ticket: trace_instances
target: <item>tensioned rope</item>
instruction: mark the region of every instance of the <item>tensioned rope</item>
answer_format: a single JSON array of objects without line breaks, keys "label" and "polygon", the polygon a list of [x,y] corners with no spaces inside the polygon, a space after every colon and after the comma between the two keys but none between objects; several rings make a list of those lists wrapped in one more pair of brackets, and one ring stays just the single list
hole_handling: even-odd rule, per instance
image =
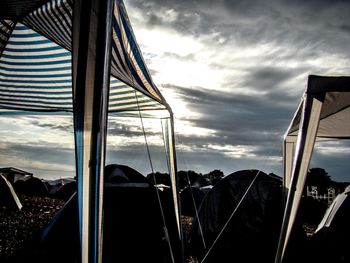
[{"label": "tensioned rope", "polygon": [[202,228],[202,225],[199,219],[198,210],[194,197],[193,191],[192,189],[192,185],[189,178],[188,171],[186,171],[186,175],[188,183],[190,190],[191,197],[193,205],[195,210],[195,214],[197,219],[198,224],[201,237],[203,244],[204,249],[206,250],[207,248]]},{"label": "tensioned rope", "polygon": [[250,190],[255,181],[260,173],[260,169],[255,176],[245,192],[238,203],[228,219],[224,225],[214,241],[211,245],[210,247],[201,261],[201,263],[203,263],[206,259],[213,248],[230,222],[232,218],[233,217],[243,201]]},{"label": "tensioned rope", "polygon": [[[154,187],[155,189],[159,206],[161,214],[162,223],[163,225],[163,229],[168,245],[171,259],[173,263],[175,263],[174,255],[168,231],[166,224],[165,216],[158,188],[156,186]],[[137,94],[135,89],[135,97],[138,109],[138,111],[141,123],[142,130],[145,141],[148,156],[152,174],[153,180],[155,186],[156,185],[156,179],[154,171],[153,164],[151,156],[148,142],[144,126],[143,119],[139,105]]]},{"label": "tensioned rope", "polygon": [[[143,119],[137,94],[136,90],[135,79],[134,75],[132,74],[131,70],[132,64],[127,61],[128,65],[126,68],[131,79],[133,86],[135,89],[134,91],[135,95],[136,103],[141,123],[142,130],[145,141],[148,156],[151,170],[154,183],[156,186],[156,179],[154,171],[153,165],[146,134],[144,126]],[[166,241],[167,241],[170,255],[172,262],[175,263],[174,255],[166,223],[164,212],[158,188],[154,187],[156,194],[161,214],[161,218],[163,226],[163,229]],[[131,61],[132,61],[131,56],[131,48],[127,50],[127,54],[130,60]],[[118,22],[121,26],[122,24],[121,17],[119,14],[118,18]],[[120,12],[120,10],[117,11]]]}]

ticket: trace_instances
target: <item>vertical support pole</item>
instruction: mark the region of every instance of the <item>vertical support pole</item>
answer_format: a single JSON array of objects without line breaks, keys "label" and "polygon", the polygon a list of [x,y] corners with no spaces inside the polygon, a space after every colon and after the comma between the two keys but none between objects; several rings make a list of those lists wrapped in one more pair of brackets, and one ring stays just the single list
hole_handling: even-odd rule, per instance
[{"label": "vertical support pole", "polygon": [[105,161],[105,154],[108,108],[112,31],[112,22],[113,0],[75,0],[73,14],[72,60],[73,76],[73,101],[75,138],[76,170],[78,191],[79,226],[81,262],[88,263],[102,262],[102,237],[103,173]]},{"label": "vertical support pole", "polygon": [[286,136],[283,145],[283,159],[284,175],[283,179],[284,191],[284,203],[285,205],[287,195],[289,191],[292,173],[293,163],[293,153],[295,141],[291,139],[287,134]]},{"label": "vertical support pole", "polygon": [[303,113],[299,129],[297,142],[295,152],[292,177],[291,178],[285,210],[282,225],[279,241],[275,259],[275,263],[281,263],[287,247],[288,241],[290,236],[297,212],[305,182],[308,168],[310,162],[319,124],[319,120],[323,102],[323,98],[317,98],[307,93],[304,102],[304,106]]},{"label": "vertical support pole", "polygon": [[177,162],[175,142],[175,134],[174,129],[175,131],[174,120],[174,115],[172,111],[170,109],[170,131],[171,137],[169,138],[170,144],[171,142],[170,149],[171,153],[170,156],[172,164],[171,167],[171,175],[174,181],[172,186],[175,205],[177,208],[176,212],[177,212],[178,223],[178,227],[180,244],[180,248],[178,262],[184,262],[184,247],[183,232],[181,216],[181,207],[179,197],[180,190],[179,187],[179,179],[177,175]]}]

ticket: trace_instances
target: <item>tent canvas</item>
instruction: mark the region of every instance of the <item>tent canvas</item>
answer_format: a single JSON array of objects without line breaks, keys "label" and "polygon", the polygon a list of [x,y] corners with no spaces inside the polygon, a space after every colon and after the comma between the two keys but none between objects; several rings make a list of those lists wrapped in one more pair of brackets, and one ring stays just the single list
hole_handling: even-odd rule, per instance
[{"label": "tent canvas", "polygon": [[350,77],[330,77],[309,75],[307,87],[291,123],[285,135],[284,142],[284,184],[286,191],[287,197],[278,250],[276,254],[275,262],[278,263],[282,261],[283,257],[297,212],[306,178],[308,168],[312,154],[315,140],[334,139],[350,139]]},{"label": "tent canvas", "polygon": [[[105,217],[103,232],[105,238],[103,244],[103,262],[123,262],[127,263],[150,262],[170,262],[171,252],[168,248],[168,238],[163,230],[166,224],[172,242],[179,241],[176,237],[176,228],[175,217],[168,205],[164,206],[166,222],[162,222],[161,209],[159,206],[155,187],[150,181],[137,171],[128,166],[112,164],[105,167],[105,173],[104,192],[105,200],[103,204]],[[37,245],[37,251],[40,253],[27,253],[31,262],[76,262],[78,255],[77,251],[79,246],[78,237],[77,207],[78,201],[77,196],[75,193],[65,204],[65,205],[52,219],[44,228],[40,236],[40,240]],[[122,180],[115,180],[117,176]],[[57,251],[64,251],[64,253],[57,253]]]},{"label": "tent canvas", "polygon": [[0,174],[0,201],[4,202],[3,205],[4,205],[11,209],[16,208],[14,209],[21,210],[23,206],[16,193],[12,185],[7,179],[4,175]]},{"label": "tent canvas", "polygon": [[202,262],[272,262],[277,245],[282,208],[281,197],[282,178],[264,173],[263,171],[253,169],[251,170],[240,170],[224,177],[208,191],[200,205],[197,216],[194,220],[189,241],[190,253]]},{"label": "tent canvas", "polygon": [[[173,130],[173,115],[171,109],[153,82],[136,41],[124,4],[122,0],[97,1],[97,0],[76,1],[68,0],[30,0],[22,1],[5,0],[0,3],[0,114],[43,113],[56,112],[73,113],[76,150],[76,167],[78,182],[78,194],[80,214],[81,255],[83,259],[96,262],[101,260],[99,253],[100,249],[102,211],[103,171],[105,156],[107,113],[137,113],[142,110],[166,112],[166,122],[168,134],[165,135],[169,167],[172,181],[175,213],[179,214],[176,185],[176,161]],[[180,220],[178,216],[178,233],[182,236]]]},{"label": "tent canvas", "polygon": [[350,186],[348,186],[343,193],[339,194],[334,200],[330,206],[327,210],[322,220],[319,224],[315,232],[316,233],[322,229],[323,228],[331,227],[329,226],[331,225],[333,220],[340,209],[340,208],[344,202],[347,198],[350,191]]},{"label": "tent canvas", "polygon": [[311,256],[314,262],[349,262],[350,258],[350,252],[348,248],[348,239],[350,232],[350,227],[349,223],[350,217],[350,195],[349,197],[350,185],[345,190],[336,197],[331,205],[325,213],[323,218],[314,234],[310,239],[311,245],[308,252]]}]

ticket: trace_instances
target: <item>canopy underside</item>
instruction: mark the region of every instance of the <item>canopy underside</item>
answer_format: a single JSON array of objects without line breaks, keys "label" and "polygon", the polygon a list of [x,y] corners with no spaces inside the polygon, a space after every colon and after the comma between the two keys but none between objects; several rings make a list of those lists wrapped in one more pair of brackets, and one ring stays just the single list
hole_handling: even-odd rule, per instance
[{"label": "canopy underside", "polygon": [[[11,113],[15,111],[48,112],[72,112],[72,63],[71,59],[72,27],[72,10],[73,2],[69,0],[54,0],[48,2],[22,18],[21,23],[8,20],[0,20],[0,113]],[[162,110],[167,109],[167,104],[152,81],[135,39],[122,1],[115,1],[113,14],[111,71],[109,105],[109,112],[120,112],[146,110]]]},{"label": "canopy underside", "polygon": [[[319,126],[317,132],[317,138],[344,138],[342,139],[350,138],[350,92],[325,92],[321,99],[323,104],[322,109],[320,115]],[[301,119],[303,107],[303,101],[299,106],[299,107],[292,122],[291,126],[287,133],[287,137],[296,136],[298,135],[299,127]]]}]

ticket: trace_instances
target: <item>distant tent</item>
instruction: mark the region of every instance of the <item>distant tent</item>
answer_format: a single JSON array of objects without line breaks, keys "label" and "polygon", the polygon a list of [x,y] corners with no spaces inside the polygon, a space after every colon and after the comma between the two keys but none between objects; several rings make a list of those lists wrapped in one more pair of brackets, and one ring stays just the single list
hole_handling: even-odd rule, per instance
[{"label": "distant tent", "polygon": [[[268,175],[261,171],[255,170],[240,170],[225,177],[216,184],[205,196],[199,209],[199,217],[194,221],[189,248],[192,254],[201,259],[209,252],[204,262],[272,262],[277,245],[279,229],[282,215],[282,204],[281,200],[282,192],[282,179]],[[223,230],[222,234],[218,237],[219,233]]]},{"label": "distant tent", "polygon": [[[108,179],[114,173],[115,169],[123,168],[125,173],[124,176],[130,179],[127,184],[118,180],[113,183],[106,181],[104,192],[105,197],[104,208],[104,223],[103,262],[137,263],[142,262],[164,263],[171,262],[170,254],[163,227],[159,204],[157,200],[155,189],[151,183],[145,184],[148,180],[147,178],[143,183],[137,183],[142,179],[135,176],[135,172],[143,177],[140,173],[130,167],[117,165],[107,165],[105,174]],[[77,197],[75,194],[57,214],[44,230],[41,241],[41,245],[47,252],[48,258],[41,258],[42,261],[48,260],[50,262],[74,262],[77,258],[78,237],[77,204]],[[165,209],[168,229],[173,241],[177,239],[177,231],[175,215],[173,209]],[[57,250],[65,251],[52,258]],[[176,249],[179,244],[174,243],[172,249]]]},{"label": "distant tent", "polygon": [[206,194],[207,193],[208,193],[213,186],[214,185],[208,185],[200,187],[200,190]]},{"label": "distant tent", "polygon": [[35,177],[32,177],[28,179],[24,181],[25,180],[18,180],[14,183],[14,187],[17,193],[22,194],[34,196],[47,196],[49,192],[48,191],[47,185],[40,179]]},{"label": "distant tent", "polygon": [[122,183],[135,183],[142,184],[142,183],[149,187],[150,185],[150,181],[144,176],[140,173],[134,169],[128,166],[124,165],[112,164],[110,164],[105,167],[105,183],[111,184],[116,183],[118,186]]},{"label": "distant tent", "polygon": [[5,168],[0,168],[0,173],[1,173],[6,176],[10,183],[12,183],[12,184],[19,180],[24,180],[28,179],[33,176],[33,174],[29,172],[24,171],[20,169],[12,167],[3,167]]},{"label": "distant tent", "polygon": [[349,125],[350,121],[350,77],[333,77],[315,76],[311,75],[308,79],[307,87],[302,99],[284,138],[284,184],[287,195],[285,211],[278,249],[275,261],[277,263],[281,262],[283,258],[296,216],[301,198],[314,145],[316,139],[350,139],[350,133]]},{"label": "distant tent", "polygon": [[0,174],[0,202],[1,204],[9,209],[21,210],[22,209],[22,205],[14,189],[11,184],[4,175]]},{"label": "distant tent", "polygon": [[55,180],[55,184],[53,181],[50,185],[47,181],[45,185],[48,187],[49,191],[49,195],[55,198],[57,198],[62,199],[67,201],[73,194],[76,190],[77,189],[76,182],[75,180],[61,179],[59,180]]}]

